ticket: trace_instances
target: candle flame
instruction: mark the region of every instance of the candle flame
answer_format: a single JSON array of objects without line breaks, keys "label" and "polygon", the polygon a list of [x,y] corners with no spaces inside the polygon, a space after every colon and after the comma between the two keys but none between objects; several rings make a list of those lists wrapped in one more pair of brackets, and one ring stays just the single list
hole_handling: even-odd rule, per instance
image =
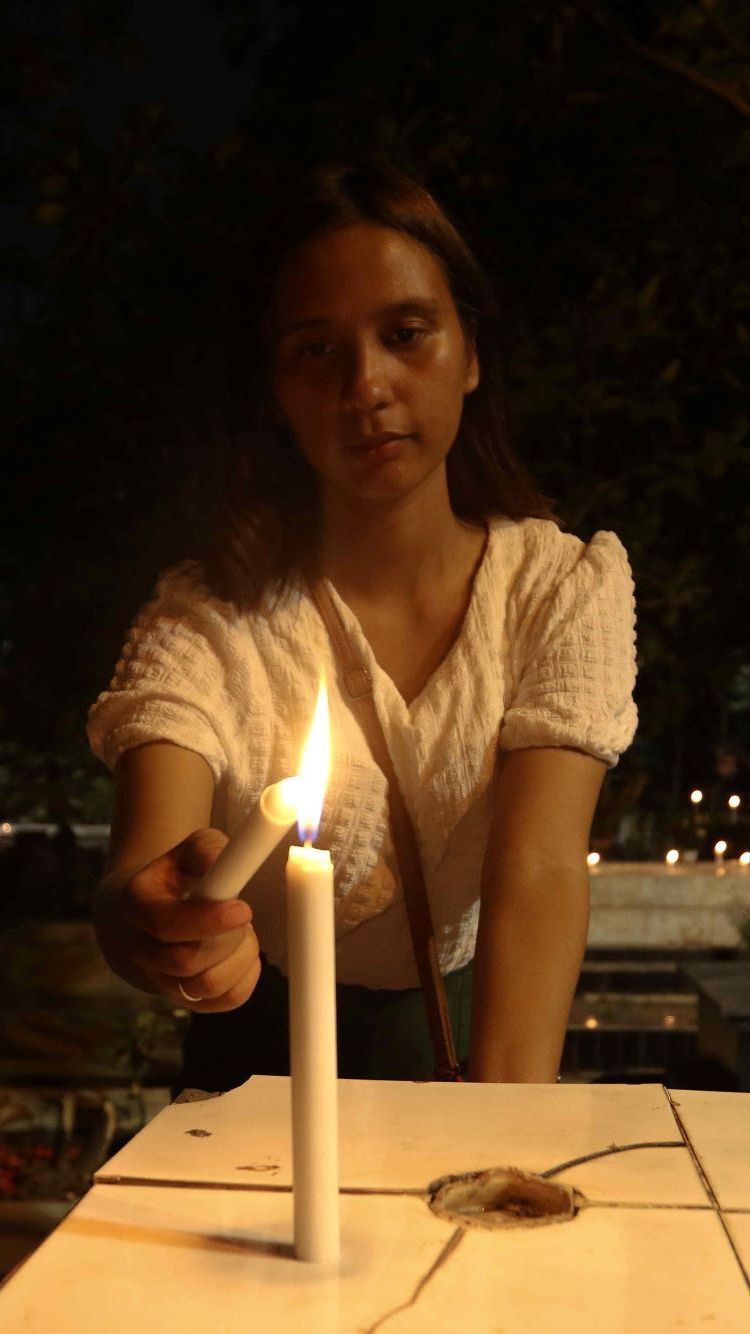
[{"label": "candle flame", "polygon": [[299,781],[299,797],[297,811],[297,819],[300,839],[307,845],[312,844],[317,837],[330,767],[330,729],[328,701],[325,678],[321,678],[312,724],[302,753],[298,777]]}]

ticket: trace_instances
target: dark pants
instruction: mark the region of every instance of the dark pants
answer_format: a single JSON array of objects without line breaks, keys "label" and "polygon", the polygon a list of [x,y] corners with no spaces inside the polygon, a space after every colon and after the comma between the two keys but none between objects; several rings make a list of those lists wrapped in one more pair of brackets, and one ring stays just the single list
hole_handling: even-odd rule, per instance
[{"label": "dark pants", "polygon": [[[281,972],[264,961],[258,985],[249,1000],[235,1011],[217,1014],[193,1014],[185,1042],[180,1084],[174,1094],[187,1086],[210,1091],[225,1091],[244,1083],[252,1074],[289,1075],[288,984]],[[421,989],[375,990],[359,986],[338,984],[337,989],[338,1074],[342,1078],[421,1080],[432,1078],[435,1064]],[[468,1058],[471,1014],[472,963],[444,977],[458,1059],[465,1065]]]}]

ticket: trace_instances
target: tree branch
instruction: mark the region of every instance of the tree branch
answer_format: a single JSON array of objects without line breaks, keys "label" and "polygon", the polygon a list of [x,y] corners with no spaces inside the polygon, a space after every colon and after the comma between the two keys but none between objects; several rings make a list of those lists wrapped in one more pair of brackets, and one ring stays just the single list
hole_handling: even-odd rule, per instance
[{"label": "tree branch", "polygon": [[616,21],[585,3],[573,0],[573,7],[591,22],[611,35],[626,49],[644,61],[663,69],[698,88],[702,91],[727,103],[743,117],[750,118],[750,104],[734,87],[719,82],[703,74],[699,71],[632,38]]},{"label": "tree branch", "polygon": [[716,12],[709,0],[700,0],[700,7],[708,23],[718,32],[734,54],[746,64],[750,60],[750,50],[740,43],[727,25]]}]

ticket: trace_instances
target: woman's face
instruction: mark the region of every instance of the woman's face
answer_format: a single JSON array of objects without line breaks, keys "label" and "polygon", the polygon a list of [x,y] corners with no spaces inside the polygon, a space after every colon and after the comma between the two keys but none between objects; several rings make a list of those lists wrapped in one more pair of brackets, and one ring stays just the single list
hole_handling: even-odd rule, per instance
[{"label": "woman's face", "polygon": [[384,501],[410,492],[443,465],[459,428],[465,395],[474,389],[480,380],[476,353],[464,334],[443,269],[431,252],[407,235],[380,225],[362,222],[328,232],[304,244],[287,258],[278,279],[273,312],[274,335],[273,386],[279,407],[299,447],[321,479],[326,496],[339,495]]}]

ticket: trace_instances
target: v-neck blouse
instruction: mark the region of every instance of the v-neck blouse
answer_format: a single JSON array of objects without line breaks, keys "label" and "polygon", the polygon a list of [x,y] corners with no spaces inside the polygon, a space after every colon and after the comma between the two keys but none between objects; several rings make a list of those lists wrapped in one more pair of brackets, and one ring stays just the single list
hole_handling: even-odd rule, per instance
[{"label": "v-neck blouse", "polygon": [[[571,746],[613,764],[632,739],[636,727],[633,582],[625,551],[615,534],[598,531],[587,545],[547,520],[494,519],[460,634],[417,698],[409,706],[376,660],[354,613],[330,586],[337,607],[372,674],[375,703],[402,790],[417,831],[443,972],[454,971],[474,956],[482,866],[489,831],[496,751],[536,746]],[[125,749],[161,738],[204,755],[215,777],[213,824],[232,836],[266,785],[295,772],[311,718],[322,668],[329,683],[332,736],[332,770],[317,843],[330,849],[335,865],[337,977],[342,982],[389,989],[418,985],[410,934],[388,826],[385,783],[340,687],[337,663],[323,623],[303,586],[296,586],[279,602],[247,615],[207,591],[199,564],[188,561],[165,572],[128,635],[114,678],[89,711],[88,733],[93,750],[112,769]],[[272,963],[286,969],[283,867],[290,836],[245,888],[262,950]]]}]

